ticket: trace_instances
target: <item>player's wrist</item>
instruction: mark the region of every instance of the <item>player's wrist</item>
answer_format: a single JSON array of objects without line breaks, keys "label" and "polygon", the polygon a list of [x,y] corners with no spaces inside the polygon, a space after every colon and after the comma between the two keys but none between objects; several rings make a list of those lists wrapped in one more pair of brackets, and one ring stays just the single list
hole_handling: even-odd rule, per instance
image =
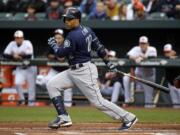
[{"label": "player's wrist", "polygon": [[103,58],[103,62],[107,65],[110,61],[106,58]]}]

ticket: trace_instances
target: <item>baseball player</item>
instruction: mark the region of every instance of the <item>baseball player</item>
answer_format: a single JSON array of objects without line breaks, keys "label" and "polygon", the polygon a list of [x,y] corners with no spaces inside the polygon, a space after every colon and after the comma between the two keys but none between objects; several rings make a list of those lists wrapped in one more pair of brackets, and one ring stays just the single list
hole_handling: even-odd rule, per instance
[{"label": "baseball player", "polygon": [[[156,48],[149,45],[149,42],[147,37],[145,36],[141,36],[139,39],[139,45],[132,48],[127,54],[128,55],[130,59],[134,60],[136,63],[140,63],[141,61],[149,58],[153,58],[157,57],[157,52]],[[155,68],[148,68],[140,67],[136,67],[135,70],[135,74],[136,76],[150,81],[155,82]],[[154,107],[153,102],[153,88],[144,84],[137,82],[136,81],[136,86],[137,86],[141,87],[144,91],[145,99],[145,106],[146,108],[150,108]],[[123,80],[127,82],[124,82],[125,94],[126,96],[131,95],[129,91],[130,91],[129,86],[130,78],[128,77],[124,77],[127,78]],[[127,96],[126,98],[128,99]],[[126,86],[127,84],[128,86]],[[130,97],[129,99],[131,99]]]},{"label": "baseball player", "polygon": [[[39,75],[37,76],[36,83],[42,86],[45,86],[50,79],[54,76],[60,72],[63,72],[61,71],[68,69],[65,67],[55,67],[55,66],[51,68],[48,73],[47,76]],[[70,88],[64,91],[64,105],[67,107],[71,107],[72,105],[72,89]],[[56,29],[54,32],[54,36],[56,41],[59,46],[63,43],[64,39],[64,33],[62,29]],[[55,60],[64,61],[64,58],[59,58],[55,56],[54,51],[52,48],[49,48],[47,56],[49,60]]]},{"label": "baseball player", "polygon": [[[34,66],[29,66],[23,65],[21,66],[17,66],[15,72],[15,84],[19,97],[19,103],[20,105],[24,105],[25,103],[25,99],[24,94],[22,88],[22,86],[26,80],[28,83],[29,88],[28,93],[28,106],[34,106],[35,104],[35,83],[37,72],[37,68]],[[4,58],[15,60],[18,60],[31,59],[34,57],[33,54],[33,48],[32,44],[29,40],[25,40],[23,31],[19,30],[17,30],[14,34],[14,36],[15,40],[10,42],[5,49],[3,54]]]},{"label": "baseball player", "polygon": [[51,99],[56,109],[58,114],[57,118],[53,121],[49,123],[49,128],[56,128],[68,126],[71,126],[72,124],[71,118],[65,109],[62,98],[60,92],[67,88],[76,86],[80,89],[82,93],[86,96],[91,103],[100,110],[113,118],[123,122],[121,130],[130,128],[138,121],[135,115],[129,112],[128,112],[109,101],[104,99],[101,94],[99,88],[97,81],[98,77],[97,67],[91,61],[91,57],[90,55],[91,49],[96,50],[98,54],[104,61],[111,71],[117,71],[116,67],[107,59],[107,55],[106,50],[94,33],[89,27],[82,26],[80,23],[81,21],[81,12],[76,8],[70,7],[72,8],[68,8],[63,16],[63,20],[69,32],[65,39],[64,43],[59,47],[58,47],[56,42],[54,38],[49,38],[48,42],[49,46],[53,48],[55,52],[58,57],[67,57],[69,65],[69,69],[66,70],[58,74],[49,81],[47,85],[48,92]]},{"label": "baseball player", "polygon": [[[178,75],[180,75],[180,69],[176,67],[167,67],[166,69],[165,67],[166,78],[168,81],[168,86],[170,90],[170,96],[173,104],[173,108],[180,108],[180,88],[179,86],[180,82],[178,80]],[[163,49],[164,55],[166,58],[170,59],[174,59],[178,58],[176,53],[173,49],[172,45],[170,44],[165,44]]]}]

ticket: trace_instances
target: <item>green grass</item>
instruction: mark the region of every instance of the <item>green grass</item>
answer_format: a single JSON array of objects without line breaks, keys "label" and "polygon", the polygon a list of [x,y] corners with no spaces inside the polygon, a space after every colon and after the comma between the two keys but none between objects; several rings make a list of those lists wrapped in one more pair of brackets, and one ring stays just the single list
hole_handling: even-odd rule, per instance
[{"label": "green grass", "polygon": [[[47,122],[52,120],[56,114],[56,113],[53,107],[34,107],[30,108],[22,107],[0,107],[0,122]],[[157,123],[170,123],[174,124],[175,123],[179,123],[180,125],[180,109],[163,108],[155,109],[133,108],[135,109],[129,109],[127,110],[135,114],[136,114],[139,119],[140,122],[146,123],[150,122]],[[90,107],[73,107],[69,109],[68,110],[68,111],[71,116],[73,120],[73,122],[111,122],[115,121],[98,110],[94,108]]]}]

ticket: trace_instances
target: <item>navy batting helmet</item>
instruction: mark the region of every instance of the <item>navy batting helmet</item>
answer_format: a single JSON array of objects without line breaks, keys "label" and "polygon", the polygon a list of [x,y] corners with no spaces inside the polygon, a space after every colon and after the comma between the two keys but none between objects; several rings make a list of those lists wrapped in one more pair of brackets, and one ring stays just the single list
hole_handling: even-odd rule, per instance
[{"label": "navy batting helmet", "polygon": [[81,20],[81,13],[78,9],[73,7],[69,7],[66,11],[65,14],[61,15],[63,16],[63,21],[65,21],[65,18],[73,19],[77,19]]}]

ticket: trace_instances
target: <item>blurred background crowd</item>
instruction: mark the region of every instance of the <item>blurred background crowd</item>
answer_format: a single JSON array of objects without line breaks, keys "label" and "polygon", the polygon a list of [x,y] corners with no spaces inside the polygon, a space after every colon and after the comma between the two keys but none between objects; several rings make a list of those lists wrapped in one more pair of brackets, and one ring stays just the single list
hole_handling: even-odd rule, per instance
[{"label": "blurred background crowd", "polygon": [[[1,55],[6,56],[5,58],[12,58],[12,60],[22,60],[26,59],[24,53],[16,55],[17,51],[13,54],[11,54],[7,46],[12,42],[15,44],[23,44],[26,39],[26,37],[32,49],[32,59],[37,58],[47,58],[51,60],[47,54],[47,39],[54,34],[62,43],[67,32],[64,28],[60,29],[54,32],[55,28],[63,24],[58,22],[68,7],[78,7],[82,14],[82,20],[86,23],[90,20],[100,20],[101,23],[97,26],[95,21],[90,22],[91,26],[95,31],[98,36],[109,50],[108,57],[117,60],[120,58],[125,58],[139,63],[143,60],[149,57],[149,50],[155,50],[154,57],[173,60],[179,60],[179,32],[180,4],[180,0],[0,0],[0,28],[3,36],[0,41],[1,47],[0,49]],[[143,75],[136,72],[136,68],[130,68],[120,69],[132,75],[138,76],[144,79],[165,85],[171,89],[170,95],[154,91],[154,89],[139,85],[133,80],[127,77],[123,78],[116,74],[107,72],[103,65],[102,69],[99,66],[100,76],[99,84],[102,94],[108,97],[113,102],[119,104],[119,100],[125,108],[135,103],[143,105],[148,108],[154,107],[158,102],[162,105],[173,105],[173,108],[180,108],[180,88],[174,87],[174,80],[180,73],[178,61],[176,67],[169,68],[164,65],[163,69],[156,68],[157,72],[154,71],[155,69],[148,70],[140,69],[140,73],[144,73]],[[18,75],[14,68],[16,67],[0,65],[0,101],[12,100],[13,96],[15,100],[18,100],[19,105],[25,105],[34,106],[37,100],[47,100],[49,97],[46,90],[46,84],[49,79],[56,74],[64,69],[60,67],[39,66],[34,72],[28,67],[23,67],[22,71],[18,71]],[[84,100],[78,90],[71,90],[64,94],[64,99],[65,105],[69,107],[73,105],[75,98]],[[151,21],[128,21],[130,20],[161,20],[159,21],[153,21],[158,25],[154,25]],[[139,48],[139,53],[135,60],[134,56],[138,51],[132,51],[130,50],[134,48]],[[39,20],[37,25],[19,20],[35,21]],[[93,57],[97,59],[97,54],[92,52]],[[27,99],[27,95],[30,95],[28,101],[24,102],[25,99]],[[47,20],[53,20],[51,26]],[[123,21],[127,24],[123,25],[118,22]],[[24,87],[23,91],[19,90],[22,86]],[[27,74],[22,72],[27,69]],[[20,98],[17,98],[17,91]],[[144,91],[144,96],[142,96],[142,91]],[[19,32],[18,36],[14,33]],[[155,48],[152,49],[151,44]],[[13,25],[8,22],[13,22]],[[13,91],[16,94],[12,95]],[[7,92],[8,96],[4,94]],[[28,78],[32,75],[31,79]],[[57,59],[53,56],[56,61]],[[8,20],[7,22],[3,20]]]},{"label": "blurred background crowd", "polygon": [[0,0],[0,19],[17,20],[42,20],[46,19],[55,20],[61,19],[62,15],[65,11],[67,7],[78,7],[82,13],[82,18],[86,20],[93,19],[108,20],[106,19],[113,20],[128,20],[161,19],[180,19],[180,0]]}]

